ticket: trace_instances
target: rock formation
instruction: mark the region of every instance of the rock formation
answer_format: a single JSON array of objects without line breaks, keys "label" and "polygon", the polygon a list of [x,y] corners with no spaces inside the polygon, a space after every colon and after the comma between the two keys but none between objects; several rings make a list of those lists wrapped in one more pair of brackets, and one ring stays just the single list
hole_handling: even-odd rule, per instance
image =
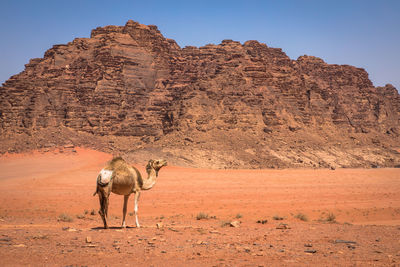
[{"label": "rock formation", "polygon": [[[364,69],[346,65],[332,65],[312,56],[302,56],[292,61],[282,50],[254,41],[242,43],[224,39],[220,45],[209,44],[202,47],[179,47],[175,41],[164,37],[155,26],[128,21],[125,26],[109,26],[93,29],[90,38],[78,38],[65,45],[56,45],[44,53],[44,57],[30,60],[23,72],[13,76],[0,87],[0,134],[4,141],[0,150],[18,151],[24,148],[40,148],[48,141],[60,146],[65,142],[95,146],[93,139],[105,143],[97,148],[135,154],[156,151],[187,165],[222,168],[227,167],[259,168],[272,167],[349,167],[394,166],[400,164],[400,96],[394,86],[374,87]],[[133,140],[142,140],[140,145],[134,144]],[[66,132],[71,134],[60,138]]]}]

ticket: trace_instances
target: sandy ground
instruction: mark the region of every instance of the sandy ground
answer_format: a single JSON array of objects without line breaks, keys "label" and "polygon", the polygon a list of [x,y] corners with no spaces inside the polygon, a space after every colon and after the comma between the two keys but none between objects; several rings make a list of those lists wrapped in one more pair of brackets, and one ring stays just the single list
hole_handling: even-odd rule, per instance
[{"label": "sandy ground", "polygon": [[[139,219],[143,227],[139,229],[134,227],[133,206],[133,196],[130,200],[127,219],[128,228],[120,229],[123,196],[111,195],[109,222],[112,229],[104,230],[98,213],[98,196],[93,197],[97,173],[111,156],[100,152],[76,148],[76,152],[55,153],[51,152],[19,155],[5,155],[0,158],[0,266],[26,265],[89,266],[257,266],[400,266],[400,169],[281,170],[211,170],[182,168],[170,166],[161,169],[156,187],[142,194],[139,206]],[[231,221],[241,222],[237,227],[228,226]],[[198,220],[200,212],[206,218]],[[161,222],[159,229],[155,225]]]}]

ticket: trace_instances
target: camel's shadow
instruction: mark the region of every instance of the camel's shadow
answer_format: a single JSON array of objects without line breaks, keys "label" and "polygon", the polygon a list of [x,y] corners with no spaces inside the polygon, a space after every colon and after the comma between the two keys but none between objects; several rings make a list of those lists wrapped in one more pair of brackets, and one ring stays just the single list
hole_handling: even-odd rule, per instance
[{"label": "camel's shadow", "polygon": [[119,227],[115,226],[110,227],[107,229],[104,228],[104,227],[98,226],[100,227],[95,227],[91,228],[92,231],[105,230],[117,230],[132,229],[137,229],[137,227],[135,226],[126,226],[126,228]]}]

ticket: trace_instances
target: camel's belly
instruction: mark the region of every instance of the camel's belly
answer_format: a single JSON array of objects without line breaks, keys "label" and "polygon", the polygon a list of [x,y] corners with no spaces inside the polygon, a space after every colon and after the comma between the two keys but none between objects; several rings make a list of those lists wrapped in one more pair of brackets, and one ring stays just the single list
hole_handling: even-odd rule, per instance
[{"label": "camel's belly", "polygon": [[129,177],[121,177],[115,176],[112,181],[112,192],[116,194],[123,195],[128,195],[132,193],[133,185],[134,187],[134,182],[133,180],[128,178]]},{"label": "camel's belly", "polygon": [[113,186],[112,188],[112,192],[119,195],[128,195],[132,193],[132,189],[131,188],[127,188],[119,185],[117,186]]}]

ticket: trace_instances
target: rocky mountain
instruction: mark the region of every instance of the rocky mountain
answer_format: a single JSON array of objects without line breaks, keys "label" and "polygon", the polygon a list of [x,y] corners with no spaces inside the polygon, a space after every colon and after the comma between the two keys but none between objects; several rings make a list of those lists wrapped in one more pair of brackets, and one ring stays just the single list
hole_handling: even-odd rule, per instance
[{"label": "rocky mountain", "polygon": [[364,69],[346,65],[333,65],[313,56],[302,56],[295,60],[290,59],[281,49],[269,47],[257,41],[248,41],[243,44],[230,40],[223,40],[220,45],[209,44],[202,47],[180,47],[175,41],[164,37],[154,25],[146,26],[130,20],[123,26],[108,26],[92,30],[90,38],[78,38],[65,45],[56,45],[46,51],[43,58],[31,59],[22,73],[13,76],[0,87],[0,151],[10,152],[70,145],[81,145],[128,156],[136,162],[155,156],[166,157],[174,164],[199,167],[226,168],[341,167],[371,167],[400,165],[400,96],[394,86],[374,87]]}]

